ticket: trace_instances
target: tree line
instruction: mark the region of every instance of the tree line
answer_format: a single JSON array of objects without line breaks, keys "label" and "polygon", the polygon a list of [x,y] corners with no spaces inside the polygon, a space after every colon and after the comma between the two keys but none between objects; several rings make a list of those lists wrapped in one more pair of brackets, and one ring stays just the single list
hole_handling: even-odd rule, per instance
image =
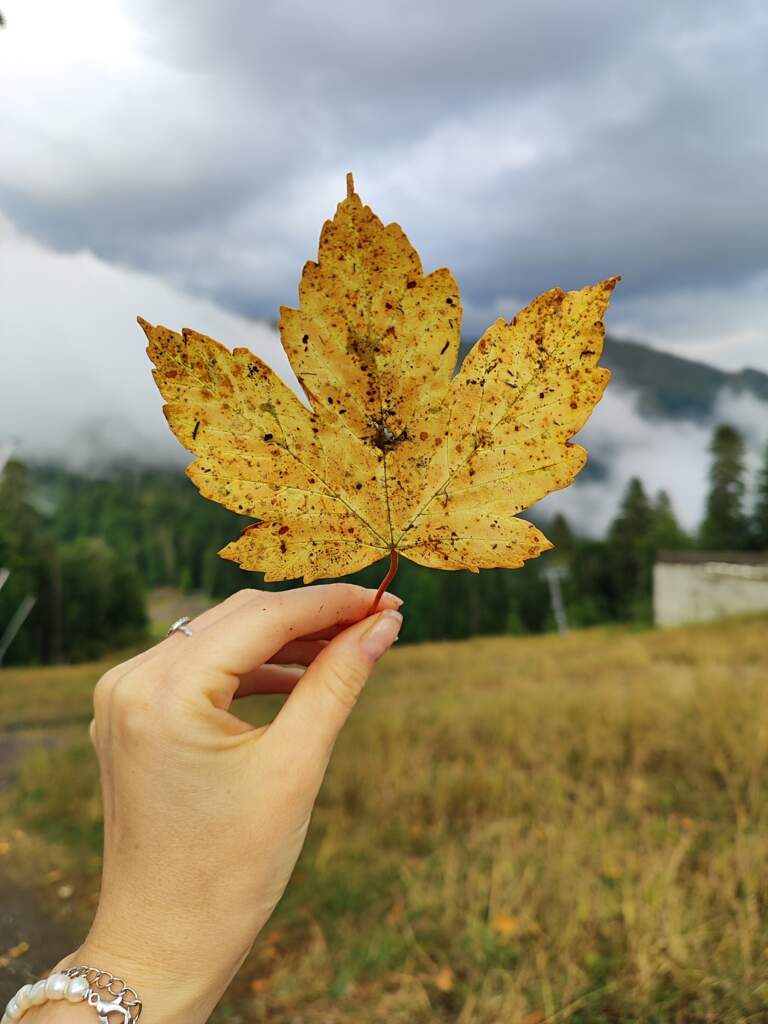
[{"label": "tree line", "polygon": [[[0,480],[0,565],[11,572],[0,592],[0,637],[24,597],[30,593],[37,601],[7,653],[5,663],[39,663],[83,660],[143,639],[147,630],[146,594],[152,587],[168,585],[221,598],[246,585],[278,590],[296,583],[265,584],[259,574],[246,573],[216,554],[248,521],[201,497],[182,473],[130,467],[96,479],[49,467],[26,467],[12,460]],[[639,478],[631,479],[603,539],[577,535],[563,514],[544,522],[534,516],[556,548],[518,570],[438,572],[402,560],[395,589],[405,599],[407,610],[402,639],[409,642],[462,638],[480,634],[544,632],[555,626],[544,566],[556,564],[564,568],[563,593],[569,621],[574,627],[609,622],[651,622],[652,565],[659,550],[699,547],[709,550],[768,549],[768,444],[750,504],[743,438],[735,428],[725,423],[715,428],[710,447],[709,490],[703,520],[694,535],[681,528],[666,492],[649,496]],[[380,562],[348,579],[376,587],[383,573]]]}]

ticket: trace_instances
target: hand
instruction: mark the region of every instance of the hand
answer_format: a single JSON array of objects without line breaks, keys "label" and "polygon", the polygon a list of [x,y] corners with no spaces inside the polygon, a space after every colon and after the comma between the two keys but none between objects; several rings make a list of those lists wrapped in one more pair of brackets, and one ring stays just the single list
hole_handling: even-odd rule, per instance
[{"label": "hand", "polygon": [[[96,685],[91,736],[99,758],[104,809],[104,859],[100,901],[92,927],[82,947],[55,966],[89,963],[124,978],[145,1000],[141,1024],[172,1021],[205,1021],[243,960],[284,891],[304,841],[313,805],[337,736],[376,661],[396,638],[401,622],[398,597],[384,595],[381,612],[364,619],[374,592],[359,587],[339,584],[281,592],[242,591],[191,622],[192,637],[177,632],[149,650],[109,671]],[[272,724],[257,729],[235,716],[229,707],[234,699],[255,693],[291,693]],[[66,1004],[48,1004],[29,1010],[41,1022],[46,1014],[93,1014],[92,1009]],[[285,667],[286,663],[308,665],[307,670]]]}]

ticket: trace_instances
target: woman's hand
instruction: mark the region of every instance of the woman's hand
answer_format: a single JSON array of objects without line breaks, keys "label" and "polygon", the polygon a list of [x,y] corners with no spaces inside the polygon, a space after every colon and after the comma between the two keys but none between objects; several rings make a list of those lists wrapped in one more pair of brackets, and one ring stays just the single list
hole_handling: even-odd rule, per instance
[{"label": "woman's hand", "polygon": [[[336,584],[280,592],[243,591],[191,622],[192,636],[175,633],[148,651],[109,671],[96,685],[91,735],[100,762],[104,811],[104,860],[100,903],[91,929],[82,947],[55,967],[89,963],[124,978],[144,999],[143,1023],[206,1020],[284,891],[304,841],[313,805],[337,736],[376,661],[395,640],[400,627],[399,598],[385,594],[381,612],[364,619],[374,592],[356,586]],[[256,729],[230,712],[232,699],[253,694],[291,692],[274,722]],[[45,1013],[93,1014],[92,1009],[49,1003],[31,1011],[42,1022]],[[307,670],[285,667],[287,663],[308,665]]]}]

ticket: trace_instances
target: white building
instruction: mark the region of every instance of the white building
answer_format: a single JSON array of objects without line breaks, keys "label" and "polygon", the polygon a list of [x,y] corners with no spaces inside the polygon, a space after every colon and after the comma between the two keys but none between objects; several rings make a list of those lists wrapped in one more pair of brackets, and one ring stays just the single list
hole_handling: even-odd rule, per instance
[{"label": "white building", "polygon": [[768,552],[727,552],[675,551],[659,553],[654,567],[653,586],[654,614],[656,625],[665,626],[716,619],[726,616],[768,611]]}]

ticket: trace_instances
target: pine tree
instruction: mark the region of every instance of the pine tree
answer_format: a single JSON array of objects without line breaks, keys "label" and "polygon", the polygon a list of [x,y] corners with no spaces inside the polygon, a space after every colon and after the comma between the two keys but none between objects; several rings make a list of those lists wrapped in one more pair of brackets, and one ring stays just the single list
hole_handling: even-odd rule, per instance
[{"label": "pine tree", "polygon": [[680,525],[675,515],[671,500],[666,490],[660,490],[657,494],[652,509],[652,524],[650,534],[650,545],[655,553],[663,549],[673,550],[688,547],[690,543],[690,539]]},{"label": "pine tree", "polygon": [[737,550],[749,547],[750,541],[749,521],[745,509],[746,486],[744,456],[744,441],[738,430],[729,424],[721,424],[715,429],[709,450],[712,456],[712,461],[709,474],[710,487],[705,514],[700,533],[701,546],[709,550]]},{"label": "pine tree", "polygon": [[765,447],[763,464],[759,473],[757,483],[756,500],[753,518],[753,528],[754,536],[757,546],[762,549],[768,549],[768,441]]},{"label": "pine tree", "polygon": [[621,502],[618,513],[608,531],[608,556],[617,614],[618,618],[646,618],[650,611],[651,577],[652,556],[651,539],[654,523],[654,511],[641,481],[637,478],[631,478]]},{"label": "pine tree", "polygon": [[573,531],[570,524],[565,515],[561,513],[557,513],[550,522],[549,526],[544,528],[545,535],[554,545],[556,551],[563,555],[569,553],[573,548],[575,539]]},{"label": "pine tree", "polygon": [[609,528],[609,539],[611,543],[630,547],[634,546],[640,537],[647,537],[653,525],[653,510],[642,482],[637,478],[632,478],[628,484],[620,504],[618,514]]}]

